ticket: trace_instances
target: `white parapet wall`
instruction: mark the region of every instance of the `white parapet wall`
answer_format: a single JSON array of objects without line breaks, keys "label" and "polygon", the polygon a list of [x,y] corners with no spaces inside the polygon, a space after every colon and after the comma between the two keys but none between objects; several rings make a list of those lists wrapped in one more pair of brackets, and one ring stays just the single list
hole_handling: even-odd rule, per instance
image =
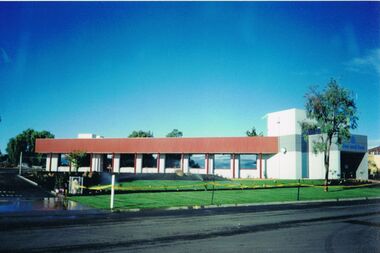
[{"label": "white parapet wall", "polygon": [[292,109],[286,110],[270,113],[267,114],[267,126],[268,136],[276,136],[297,135],[295,134],[302,135],[302,129],[300,123],[306,119],[306,112],[302,109]]},{"label": "white parapet wall", "polygon": [[304,110],[298,109],[291,109],[270,113],[267,116],[267,122],[268,136],[279,136],[279,153],[274,155],[268,156],[266,163],[266,178],[291,179],[297,179],[302,178],[302,133],[301,122],[306,120],[306,114]]}]

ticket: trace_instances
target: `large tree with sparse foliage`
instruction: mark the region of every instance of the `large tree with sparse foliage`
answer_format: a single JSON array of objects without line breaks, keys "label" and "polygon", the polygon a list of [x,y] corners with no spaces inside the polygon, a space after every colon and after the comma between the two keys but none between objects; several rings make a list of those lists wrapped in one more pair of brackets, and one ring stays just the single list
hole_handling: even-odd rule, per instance
[{"label": "large tree with sparse foliage", "polygon": [[153,132],[149,131],[144,131],[140,130],[138,131],[134,131],[127,137],[132,138],[139,138],[137,137],[144,138],[148,138],[153,137]]},{"label": "large tree with sparse foliage", "polygon": [[358,120],[356,104],[352,92],[342,87],[333,78],[327,85],[324,90],[320,91],[315,87],[311,87],[309,92],[305,94],[306,102],[306,112],[309,120],[302,122],[302,126],[305,136],[311,131],[314,133],[319,133],[318,139],[312,143],[313,151],[315,153],[323,153],[324,155],[325,177],[324,188],[328,192],[330,150],[333,143],[339,146],[345,141],[350,139],[350,129],[356,129]]},{"label": "large tree with sparse foliage", "polygon": [[35,142],[37,138],[54,138],[53,134],[47,131],[37,131],[32,129],[28,129],[14,137],[10,139],[7,145],[6,151],[7,151],[10,163],[14,165],[18,164],[20,153],[23,152],[23,157],[25,158],[22,160],[30,165],[42,165],[42,154],[35,154]]},{"label": "large tree with sparse foliage", "polygon": [[183,135],[183,133],[177,129],[173,129],[171,132],[166,135],[166,137],[182,137]]},{"label": "large tree with sparse foliage", "polygon": [[263,136],[263,133],[262,132],[258,133],[257,132],[255,126],[254,128],[253,126],[251,131],[249,130],[246,131],[246,135],[249,137],[259,136]]}]

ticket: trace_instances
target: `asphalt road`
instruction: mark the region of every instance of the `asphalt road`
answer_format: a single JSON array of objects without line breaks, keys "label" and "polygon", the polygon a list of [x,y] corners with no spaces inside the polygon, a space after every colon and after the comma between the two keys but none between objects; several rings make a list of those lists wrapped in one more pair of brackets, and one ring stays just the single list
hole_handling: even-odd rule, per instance
[{"label": "asphalt road", "polygon": [[344,203],[316,204],[308,205],[304,204],[266,207],[242,207],[194,210],[160,211],[149,211],[133,213],[119,213],[72,211],[37,212],[23,213],[0,214],[0,251],[5,252],[198,252],[346,252],[380,252],[380,202],[373,200]]}]

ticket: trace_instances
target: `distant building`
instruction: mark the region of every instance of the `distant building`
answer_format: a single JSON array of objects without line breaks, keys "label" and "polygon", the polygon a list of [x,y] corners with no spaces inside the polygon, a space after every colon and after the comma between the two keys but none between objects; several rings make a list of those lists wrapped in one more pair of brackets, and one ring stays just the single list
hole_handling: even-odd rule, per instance
[{"label": "distant building", "polygon": [[[209,174],[214,174],[229,178],[261,178],[298,179],[302,178],[319,179],[324,178],[324,170],[323,154],[313,154],[312,149],[312,142],[322,136],[316,133],[308,135],[307,140],[303,139],[300,122],[307,119],[305,110],[291,109],[267,114],[267,125],[268,135],[264,137],[225,137],[203,138],[105,138],[91,134],[80,134],[77,139],[36,139],[36,152],[48,155],[46,166],[46,170],[62,172],[72,170],[66,158],[66,154],[77,150],[88,153],[79,171],[93,171],[100,172],[105,171],[117,173],[173,173],[177,170],[181,170],[186,173]],[[333,179],[346,178],[353,178],[368,179],[368,167],[367,136],[359,135],[352,135],[350,140],[339,147],[333,144],[331,148],[329,177]]]},{"label": "distant building", "polygon": [[380,146],[376,147],[375,147],[368,150],[368,153],[372,155],[380,155]]},{"label": "distant building", "polygon": [[380,176],[380,146],[376,147],[375,147],[368,150],[369,171],[371,174],[372,178],[377,178],[377,180]]}]

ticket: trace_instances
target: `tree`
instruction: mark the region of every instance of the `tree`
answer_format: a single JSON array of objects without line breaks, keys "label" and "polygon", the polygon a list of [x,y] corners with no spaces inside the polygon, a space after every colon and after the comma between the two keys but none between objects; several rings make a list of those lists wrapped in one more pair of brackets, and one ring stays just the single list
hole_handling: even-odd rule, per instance
[{"label": "tree", "polygon": [[263,136],[263,134],[261,131],[258,135],[256,130],[255,127],[254,128],[253,126],[251,131],[247,130],[246,133],[247,136],[250,137],[259,136]]},{"label": "tree", "polygon": [[350,129],[355,129],[357,126],[358,117],[356,116],[357,110],[356,105],[351,92],[344,88],[339,86],[337,82],[332,78],[325,89],[322,92],[318,91],[316,87],[311,87],[309,92],[305,94],[306,102],[306,113],[309,120],[301,123],[305,137],[309,132],[320,133],[317,141],[313,141],[313,151],[315,154],[320,153],[324,154],[325,178],[324,187],[325,191],[328,191],[329,169],[329,165],[330,149],[332,144],[337,144],[339,147],[345,141],[350,139]]},{"label": "tree", "polygon": [[149,138],[153,137],[153,132],[149,131],[144,131],[140,130],[138,131],[134,131],[127,137],[132,138],[138,138],[136,137],[145,138]]},{"label": "tree", "polygon": [[8,154],[9,160],[11,164],[18,164],[19,156],[22,151],[25,158],[25,160],[29,165],[33,164],[37,164],[41,163],[42,159],[42,155],[35,153],[35,140],[38,138],[54,138],[53,134],[47,131],[36,131],[32,129],[28,129],[14,137],[9,140],[6,150]]},{"label": "tree", "polygon": [[183,133],[177,129],[173,129],[171,132],[166,135],[166,137],[182,137],[183,135]]},{"label": "tree", "polygon": [[70,166],[73,166],[75,170],[75,172],[78,172],[78,168],[79,168],[83,159],[85,158],[86,154],[85,152],[76,150],[70,153],[66,156],[70,164]]}]

